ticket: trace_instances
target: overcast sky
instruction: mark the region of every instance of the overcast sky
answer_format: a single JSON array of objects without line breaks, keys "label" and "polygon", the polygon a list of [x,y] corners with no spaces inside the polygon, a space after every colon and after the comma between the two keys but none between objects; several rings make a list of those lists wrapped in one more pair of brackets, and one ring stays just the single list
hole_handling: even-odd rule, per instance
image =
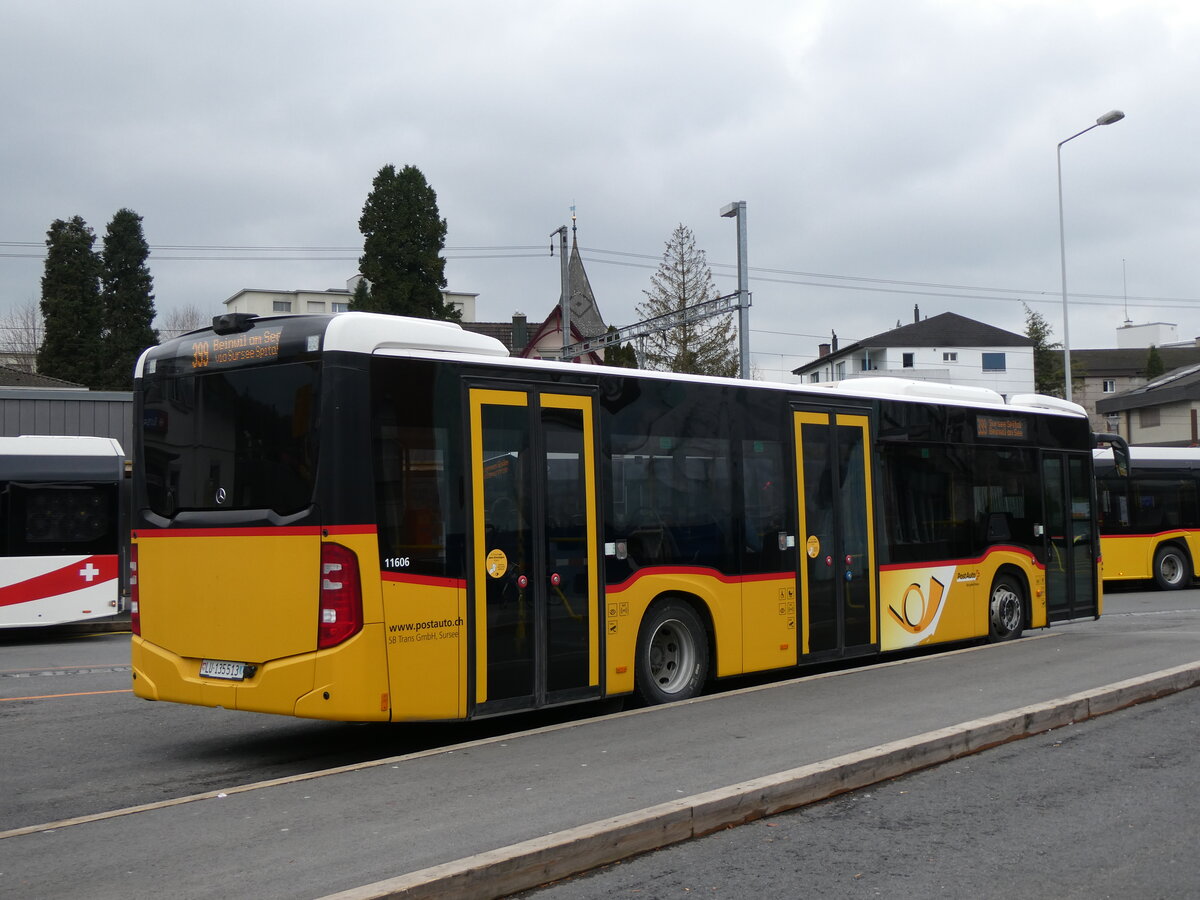
[{"label": "overcast sky", "polygon": [[1115,108],[1127,116],[1062,147],[1071,348],[1113,347],[1122,321],[1176,323],[1181,339],[1200,335],[1200,9],[1194,0],[787,0],[779,2],[403,2],[161,2],[163,0],[0,4],[0,317],[39,298],[46,230],[54,219],[82,215],[100,238],[115,211],[126,206],[143,216],[159,313],[190,305],[214,315],[239,288],[341,288],[356,271],[362,240],[356,224],[373,178],[383,165],[415,165],[427,176],[446,220],[449,288],[478,293],[478,319],[501,322],[518,310],[540,322],[558,300],[560,266],[548,254],[551,233],[577,213],[577,238],[602,315],[612,325],[630,324],[675,225],[691,227],[723,293],[736,290],[736,228],[718,210],[732,201],[747,201],[753,366],[766,379],[811,359],[833,331],[844,344],[922,317],[952,311],[1024,334],[1026,301],[1063,338],[1056,145]]}]

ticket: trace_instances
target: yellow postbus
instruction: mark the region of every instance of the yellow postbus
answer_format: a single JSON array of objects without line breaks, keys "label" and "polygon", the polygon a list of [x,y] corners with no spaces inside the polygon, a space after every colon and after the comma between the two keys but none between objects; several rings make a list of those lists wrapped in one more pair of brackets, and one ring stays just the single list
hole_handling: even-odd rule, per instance
[{"label": "yellow postbus", "polygon": [[1194,580],[1196,561],[1200,556],[1200,448],[1188,447],[1129,446],[1127,463],[1110,449],[1094,450],[1098,497],[1098,514],[1104,563],[1103,580],[1152,580],[1162,590],[1175,590],[1190,586]]},{"label": "yellow postbus", "polygon": [[1033,394],[1006,399],[988,390],[871,377],[828,386],[770,384],[510,358],[501,343],[445,323],[360,313],[329,316],[219,316],[213,326],[147,350],[138,363],[131,570],[134,691],[148,699],[338,720],[419,721],[461,719],[632,694],[651,704],[693,697],[713,679],[976,639],[1006,640],[1059,620],[1097,616],[1101,609],[1090,430],[1081,407]]}]

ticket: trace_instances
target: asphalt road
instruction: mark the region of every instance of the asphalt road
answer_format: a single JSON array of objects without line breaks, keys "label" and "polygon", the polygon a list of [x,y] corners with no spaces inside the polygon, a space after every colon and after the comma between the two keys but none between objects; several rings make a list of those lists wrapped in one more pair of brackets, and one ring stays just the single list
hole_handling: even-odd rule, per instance
[{"label": "asphalt road", "polygon": [[[396,755],[520,730],[581,714],[578,710],[541,717],[497,720],[474,725],[389,727],[340,725],[139,701],[128,693],[128,637],[123,635],[41,636],[0,635],[0,750],[6,761],[4,788],[0,793],[0,831],[288,775]],[[808,893],[806,880],[815,863],[807,847],[820,845],[811,833],[798,832],[790,847],[801,850],[799,861],[773,856],[741,864],[742,850],[731,846],[708,851],[727,862],[728,878],[725,882],[671,881],[671,872],[684,872],[684,879],[701,870],[685,863],[673,870],[670,862],[626,885],[583,887],[589,878],[603,878],[715,839],[760,835],[758,843],[788,844],[779,837],[782,819],[804,818],[828,807],[827,819],[808,820],[810,829],[824,834],[834,821],[847,820],[849,830],[819,854],[820,859],[865,860],[854,874],[876,873],[875,896],[907,896],[900,889],[909,884],[929,886],[937,873],[958,856],[967,873],[1038,868],[1030,862],[1046,857],[1046,866],[1072,872],[1092,843],[1065,830],[1068,823],[1088,820],[1077,804],[1102,795],[1096,785],[1122,785],[1131,766],[1121,756],[1105,767],[1109,752],[1094,753],[1100,767],[1079,787],[1065,778],[1051,778],[1035,791],[1036,775],[1047,766],[1041,759],[1018,767],[1021,778],[972,784],[963,778],[951,782],[966,785],[957,795],[962,812],[927,804],[929,795],[946,796],[946,791],[931,789],[922,793],[923,804],[905,818],[896,813],[856,822],[851,814],[857,809],[880,809],[877,798],[886,794],[892,782],[783,817],[750,825],[653,854],[550,889],[586,891],[563,896],[596,896],[638,889],[638,896],[682,896],[714,889],[733,898],[766,891],[772,896],[792,893],[786,882],[773,888],[746,889],[773,866],[800,879],[796,893]],[[1103,620],[1062,627],[1063,647],[1077,644],[1068,637],[1077,632],[1087,644],[1106,645],[1105,635],[1128,635],[1149,647],[1170,645],[1172,658],[1196,659],[1191,647],[1200,646],[1200,591],[1109,594]],[[652,720],[666,722],[684,715],[721,715],[720,733],[739,727],[728,713],[767,699],[749,697],[732,707],[723,700],[676,711],[664,710],[617,722],[608,731],[623,731],[612,747],[631,746]],[[945,696],[967,697],[976,692],[992,697],[993,708],[1007,709],[1020,703],[1019,697],[998,696],[994,680],[973,684],[945,685]],[[488,748],[488,758],[511,756],[512,772],[530,774],[526,738]],[[1059,731],[1082,734],[1083,740],[1060,744],[1055,750],[1090,747],[1090,729],[1142,712],[1131,710]],[[489,784],[485,775],[497,781],[499,770],[479,772],[478,797],[500,797],[514,788],[511,780]],[[1007,651],[972,654],[975,672],[1003,672]],[[929,666],[903,666],[889,671],[884,683],[869,674],[863,677],[897,688]],[[979,771],[982,755],[910,777],[920,779],[954,767],[957,775]],[[310,822],[318,836],[328,828],[328,839],[317,846],[335,846],[346,821]],[[1184,786],[1162,797],[1166,810],[1148,808],[1147,816],[1157,821],[1182,802]],[[114,822],[109,835],[97,827],[96,840],[121,843],[120,829],[137,825],[132,817]],[[842,885],[846,874],[839,864],[828,873],[829,894],[851,896]],[[1038,830],[1059,808],[1065,809],[1060,839],[1048,840],[1058,832]],[[622,784],[623,790],[653,798],[656,781]],[[486,753],[483,748],[442,759],[460,761],[449,771],[464,772],[463,764]],[[739,781],[738,760],[752,766],[757,760],[732,757],[720,762],[733,765],[723,784]],[[767,735],[726,734],[754,756],[755,739]],[[987,753],[1016,753],[1039,742],[1037,737]],[[319,892],[291,891],[276,881],[274,896],[317,896]],[[985,890],[1004,887],[1004,875],[982,875]],[[70,830],[72,844],[88,840],[94,826]],[[828,753],[833,756],[847,736],[829,735]],[[238,893],[236,883],[212,883],[213,892]],[[642,776],[671,761],[644,759]],[[981,855],[966,854],[970,834],[977,834]],[[1030,838],[1007,847],[1001,839],[1010,832]],[[808,713],[825,722],[836,712],[832,707]],[[1178,821],[1178,834],[1195,834],[1194,822]],[[1156,894],[1118,893],[1112,896],[1178,896],[1166,888]],[[926,848],[953,848],[953,852],[937,852],[919,866]],[[1138,723],[1133,732],[1152,735],[1157,725]],[[671,753],[682,762],[692,751],[678,744]],[[990,896],[1044,896],[1046,891],[1013,892]],[[888,890],[878,885],[898,871],[904,873]],[[439,765],[434,759],[405,763],[405,768]],[[685,767],[674,776],[681,782],[693,780]],[[596,798],[593,809],[602,818],[605,801]],[[0,852],[0,893],[4,893],[3,856]],[[818,693],[808,688],[795,696],[811,699]],[[1116,797],[1100,808],[1118,808],[1121,801]],[[970,809],[967,798],[984,803],[981,809]],[[599,771],[602,755],[584,772]],[[574,752],[604,753],[593,745]],[[979,861],[993,858],[995,868],[990,870]],[[1150,711],[1169,701],[1164,700],[1141,708]],[[389,803],[405,806],[396,784],[397,798]],[[898,866],[907,859],[916,875]],[[537,829],[543,824],[540,820],[521,824]],[[187,818],[175,817],[187,834]],[[277,792],[256,792],[264,801]],[[946,885],[964,886],[947,875]],[[859,806],[838,807],[857,798]],[[1098,851],[1095,856],[1108,860],[1112,855]],[[709,759],[704,766],[711,769],[719,760]],[[549,821],[547,830],[563,827]],[[542,772],[555,760],[545,759]]]},{"label": "asphalt road", "polygon": [[134,697],[130,688],[129,633],[68,633],[29,629],[0,633],[0,754],[5,759],[4,790],[0,791],[0,831],[192,795],[214,789],[284,777],[485,738],[489,736],[603,714],[605,707],[577,708],[482,722],[421,725],[344,724],[145,701]]},{"label": "asphalt road", "polygon": [[1045,898],[1093,900],[1100,898],[1195,898],[1200,890],[1200,855],[1195,851],[1200,819],[1197,785],[1200,769],[1200,690],[1195,689],[1003,746],[809,806],[650,853],[519,896],[528,900],[585,900],[628,897],[643,900],[690,897],[757,898],[806,897],[851,898]]}]

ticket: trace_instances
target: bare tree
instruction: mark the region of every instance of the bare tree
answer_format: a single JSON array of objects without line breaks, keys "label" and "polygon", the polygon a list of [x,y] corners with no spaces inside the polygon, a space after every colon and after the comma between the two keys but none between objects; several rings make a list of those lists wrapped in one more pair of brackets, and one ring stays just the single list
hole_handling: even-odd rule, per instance
[{"label": "bare tree", "polygon": [[211,322],[212,316],[207,314],[197,306],[192,304],[161,311],[156,319],[156,327],[160,334],[160,339],[164,341],[177,337],[182,334],[207,326]]},{"label": "bare tree", "polygon": [[44,325],[38,301],[31,299],[24,304],[13,308],[7,315],[0,319],[0,364],[28,373],[33,373],[36,368],[36,356],[44,336]]},{"label": "bare tree", "polygon": [[[739,370],[738,353],[734,337],[732,313],[677,326],[645,337],[644,359],[639,360],[645,368],[683,373],[736,376]],[[646,299],[636,310],[643,319],[650,319],[681,311],[718,297],[704,251],[697,248],[692,231],[680,223],[667,243],[658,271],[651,278],[651,290],[645,291]]]}]

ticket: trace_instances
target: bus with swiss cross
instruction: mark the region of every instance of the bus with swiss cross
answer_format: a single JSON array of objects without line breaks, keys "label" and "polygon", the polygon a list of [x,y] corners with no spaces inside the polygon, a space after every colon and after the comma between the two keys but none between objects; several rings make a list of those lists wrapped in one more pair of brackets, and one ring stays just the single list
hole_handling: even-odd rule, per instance
[{"label": "bus with swiss cross", "polygon": [[219,315],[212,326],[146,350],[136,369],[131,587],[133,688],[143,698],[340,721],[460,720],[632,694],[651,704],[693,698],[715,679],[967,641],[1006,641],[1056,622],[1101,614],[1090,429],[1082,407],[1053,398],[884,378],[799,386],[511,358],[502,343],[449,323],[354,312],[327,316]]},{"label": "bus with swiss cross", "polygon": [[86,436],[25,435],[0,438],[0,628],[46,627],[113,616],[121,612],[121,555],[129,524],[124,516],[125,455],[118,441],[111,438]]}]

